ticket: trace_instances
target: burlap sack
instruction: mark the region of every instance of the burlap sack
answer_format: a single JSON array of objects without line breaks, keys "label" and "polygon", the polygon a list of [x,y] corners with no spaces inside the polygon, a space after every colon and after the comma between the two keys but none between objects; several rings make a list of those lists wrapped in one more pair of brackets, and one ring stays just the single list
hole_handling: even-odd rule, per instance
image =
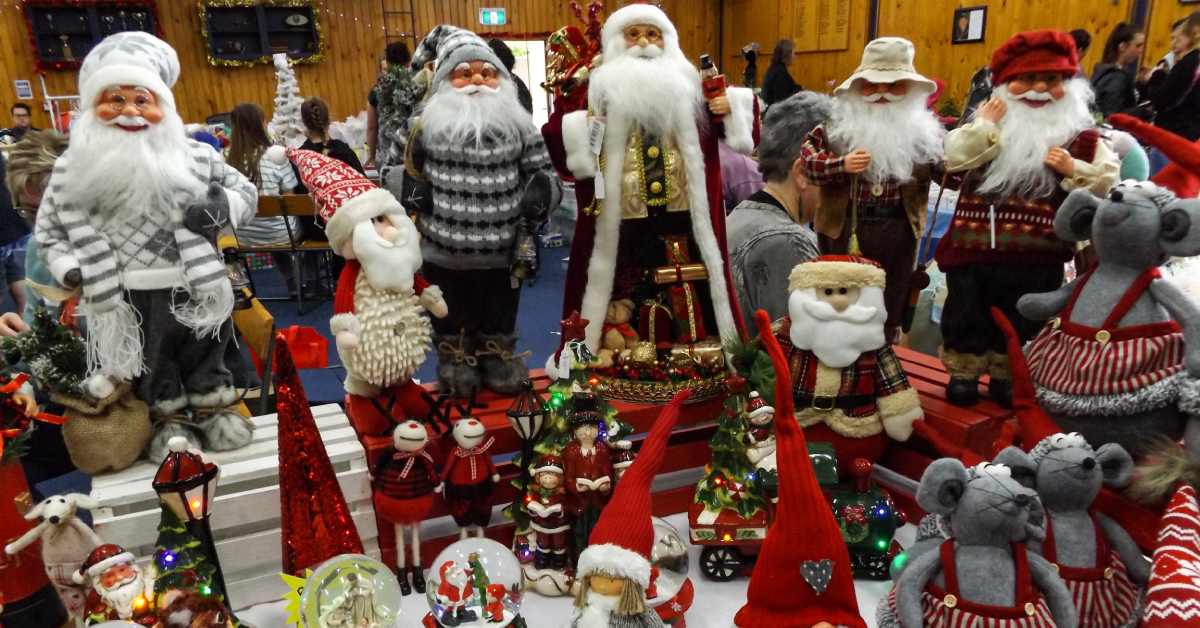
[{"label": "burlap sack", "polygon": [[140,458],[152,435],[152,429],[147,405],[134,396],[128,384],[122,384],[107,398],[98,402],[55,394],[51,400],[66,407],[63,436],[72,461],[78,469],[92,475],[104,472],[115,472],[129,467]]}]

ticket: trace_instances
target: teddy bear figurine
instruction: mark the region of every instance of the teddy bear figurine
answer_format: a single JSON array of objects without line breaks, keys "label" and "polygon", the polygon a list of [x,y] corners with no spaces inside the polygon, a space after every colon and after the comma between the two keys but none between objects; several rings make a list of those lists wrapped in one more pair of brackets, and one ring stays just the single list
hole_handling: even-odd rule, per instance
[{"label": "teddy bear figurine", "polygon": [[613,365],[617,356],[623,351],[632,349],[639,339],[636,329],[630,324],[635,307],[634,302],[630,299],[620,299],[609,302],[602,328],[601,347],[598,353],[598,366],[605,367]]}]

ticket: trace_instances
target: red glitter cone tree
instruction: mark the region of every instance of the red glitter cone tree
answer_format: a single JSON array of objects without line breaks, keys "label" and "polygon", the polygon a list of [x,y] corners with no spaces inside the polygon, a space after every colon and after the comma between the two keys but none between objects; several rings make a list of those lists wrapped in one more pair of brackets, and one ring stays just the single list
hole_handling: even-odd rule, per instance
[{"label": "red glitter cone tree", "polygon": [[363,553],[363,547],[313,417],[284,335],[277,333],[274,364],[278,419],[279,479],[280,484],[283,569],[285,573],[302,576],[304,570],[335,556],[346,553]]}]

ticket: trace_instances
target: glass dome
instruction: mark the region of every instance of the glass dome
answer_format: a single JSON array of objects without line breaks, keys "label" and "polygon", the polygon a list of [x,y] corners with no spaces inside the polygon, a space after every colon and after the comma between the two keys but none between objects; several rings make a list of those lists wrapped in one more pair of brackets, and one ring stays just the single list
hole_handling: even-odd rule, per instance
[{"label": "glass dome", "polygon": [[523,596],[522,574],[519,561],[509,549],[499,543],[487,538],[467,538],[451,544],[435,557],[427,576],[426,596],[433,617],[441,625],[452,625],[458,628],[502,628],[518,617]]},{"label": "glass dome", "polygon": [[397,580],[390,569],[380,561],[361,554],[345,554],[330,559],[319,565],[306,580],[300,602],[303,625],[313,628],[338,625],[389,628],[397,624],[400,617],[402,597]]}]

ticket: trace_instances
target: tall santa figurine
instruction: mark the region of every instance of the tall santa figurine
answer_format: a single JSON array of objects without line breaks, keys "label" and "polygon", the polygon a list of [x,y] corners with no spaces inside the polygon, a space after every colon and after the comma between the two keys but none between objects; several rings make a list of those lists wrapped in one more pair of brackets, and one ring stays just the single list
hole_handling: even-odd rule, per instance
[{"label": "tall santa figurine", "polygon": [[926,215],[932,165],[941,161],[943,129],[925,101],[935,88],[934,82],[917,73],[913,65],[915,52],[912,43],[902,38],[884,37],[867,43],[859,68],[835,90],[831,121],[811,131],[802,150],[805,176],[820,187],[821,198],[814,220],[823,254],[860,254],[881,263],[887,274],[885,303],[888,315],[884,334],[895,343],[908,297],[909,281]]},{"label": "tall santa figurine", "polygon": [[995,51],[991,65],[993,98],[979,108],[971,122],[947,134],[944,142],[946,167],[957,175],[960,193],[951,228],[939,244],[936,259],[947,278],[948,296],[942,312],[943,360],[950,375],[946,399],[958,405],[970,405],[978,399],[977,378],[990,373],[989,395],[1000,404],[1010,405],[1012,388],[1003,334],[992,321],[989,308],[998,307],[1012,323],[1024,343],[1037,333],[1041,323],[1022,318],[1015,305],[1023,294],[1054,291],[1063,283],[1064,263],[1072,257],[1072,246],[1054,237],[1054,215],[1070,191],[1083,188],[1102,198],[1117,179],[1120,161],[1099,137],[1089,107],[1093,94],[1087,79],[1074,78],[1080,68],[1072,37],[1060,31],[1043,30],[1016,34]]},{"label": "tall santa figurine", "polygon": [[113,394],[113,381],[135,382],[136,395],[147,404],[158,426],[149,450],[156,460],[165,455],[169,438],[182,435],[196,446],[198,430],[202,443],[211,450],[236,449],[252,440],[252,425],[229,406],[238,399],[223,358],[233,333],[230,317],[234,302],[231,284],[215,243],[218,232],[253,218],[257,200],[256,188],[207,145],[187,138],[171,89],[181,71],[176,53],[167,43],[145,32],[124,32],[107,37],[89,52],[78,73],[82,112],[72,127],[69,147],[56,164],[40,209],[34,235],[46,266],[61,285],[80,292],[78,311],[86,319],[89,371],[100,376],[89,378],[88,392],[99,399]]},{"label": "tall santa figurine", "polygon": [[[330,328],[347,375],[344,383],[349,407],[359,431],[378,434],[386,433],[394,423],[414,418],[422,421],[430,410],[412,376],[428,354],[432,333],[427,311],[437,317],[447,317],[447,307],[439,287],[430,285],[419,273],[422,257],[417,229],[395,197],[340,161],[314,151],[289,149],[285,155],[297,168],[319,209],[332,250],[347,259],[337,286]],[[283,162],[284,149],[272,148],[267,158]]]},{"label": "tall santa figurine", "polygon": [[[698,69],[683,55],[675,26],[659,8],[641,3],[625,6],[611,14],[602,28],[602,62],[588,76],[588,110],[556,113],[542,130],[559,173],[574,178],[580,215],[572,244],[563,305],[564,318],[577,310],[588,322],[585,341],[592,352],[598,352],[609,302],[629,298],[641,305],[648,300],[670,305],[676,321],[674,338],[655,338],[655,344],[691,344],[707,339],[726,341],[740,339],[744,330],[729,275],[719,171],[718,138],[742,153],[753,151],[757,102],[751,90],[721,87],[714,77],[702,83]],[[652,324],[639,312],[631,327]],[[655,279],[657,268],[665,271]]]}]

